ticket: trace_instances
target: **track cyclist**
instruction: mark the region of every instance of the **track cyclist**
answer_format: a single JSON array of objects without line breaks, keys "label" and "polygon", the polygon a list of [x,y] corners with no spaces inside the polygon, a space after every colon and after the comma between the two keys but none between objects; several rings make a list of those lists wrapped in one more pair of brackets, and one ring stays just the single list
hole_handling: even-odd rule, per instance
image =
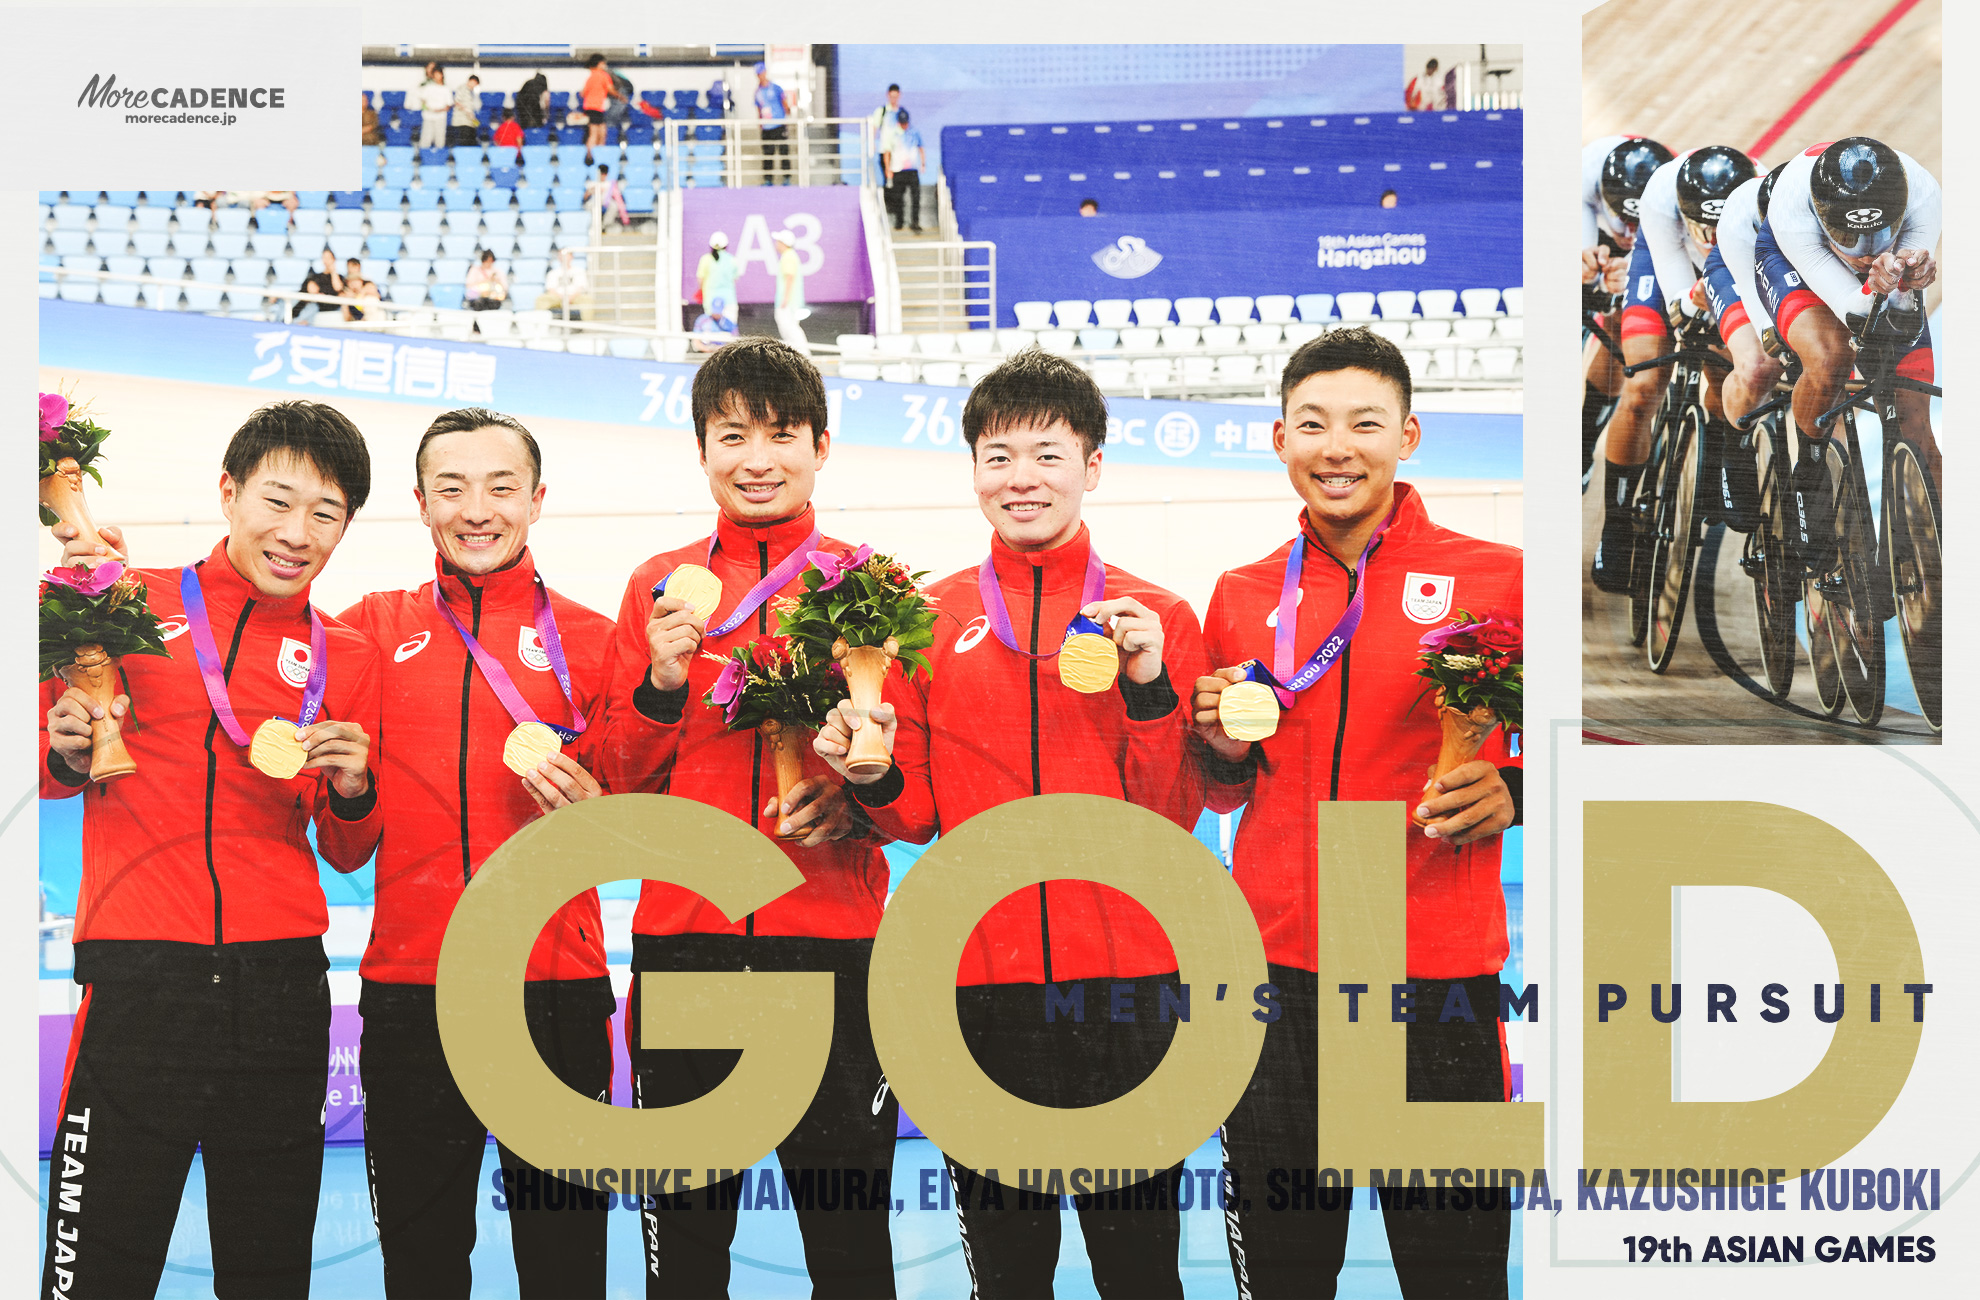
[{"label": "track cyclist", "polygon": [[1642,137],[1616,135],[1598,139],[1583,147],[1582,164],[1582,276],[1584,309],[1596,313],[1596,328],[1604,330],[1609,340],[1589,336],[1584,352],[1583,463],[1584,480],[1592,463],[1593,446],[1623,388],[1623,376],[1611,349],[1617,345],[1612,305],[1625,289],[1629,255],[1637,243],[1639,203],[1644,188],[1654,171],[1672,158],[1670,151],[1655,141]]}]

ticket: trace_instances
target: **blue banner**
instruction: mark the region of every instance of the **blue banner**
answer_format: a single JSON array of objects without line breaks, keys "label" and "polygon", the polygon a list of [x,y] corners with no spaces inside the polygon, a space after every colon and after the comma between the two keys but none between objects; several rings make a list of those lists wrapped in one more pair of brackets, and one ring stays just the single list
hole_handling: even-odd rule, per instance
[{"label": "blue banner", "polygon": [[1094,217],[981,217],[969,225],[968,239],[996,241],[1000,253],[996,270],[1000,325],[1016,326],[1012,304],[1018,301],[1322,293],[1516,286],[1523,283],[1521,205],[1495,202],[1411,207],[1307,207],[1264,211],[1176,212]]},{"label": "blue banner", "polygon": [[[58,370],[107,372],[254,389],[273,397],[356,397],[442,407],[486,406],[522,417],[545,416],[692,433],[691,388],[696,366],[317,329],[182,313],[41,300],[40,365]],[[1284,472],[1270,445],[1275,407],[1221,403],[1111,398],[1107,457],[1114,462]],[[829,417],[834,438],[855,445],[963,452],[960,418],[967,389],[827,378]],[[1520,415],[1426,415],[1424,448],[1409,463],[1409,478],[1515,478],[1522,476]]]}]

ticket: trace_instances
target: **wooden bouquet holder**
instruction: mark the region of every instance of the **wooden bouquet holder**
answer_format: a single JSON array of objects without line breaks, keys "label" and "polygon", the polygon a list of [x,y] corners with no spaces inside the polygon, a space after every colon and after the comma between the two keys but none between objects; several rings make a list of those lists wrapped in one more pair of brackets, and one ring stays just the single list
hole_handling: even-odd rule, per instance
[{"label": "wooden bouquet holder", "polygon": [[39,485],[39,503],[59,517],[60,521],[76,527],[79,533],[78,541],[87,546],[104,546],[109,552],[108,557],[89,557],[93,559],[107,558],[122,561],[126,558],[100,536],[87,508],[82,487],[82,473],[77,461],[68,456],[55,463],[57,472],[41,477]]},{"label": "wooden bouquet holder", "polygon": [[808,732],[807,728],[773,719],[765,719],[757,728],[772,756],[776,775],[776,796],[780,807],[767,818],[769,825],[764,832],[773,838],[787,841],[802,839],[814,828],[807,826],[788,834],[777,835],[775,827],[783,820],[781,805],[803,779],[802,754]]},{"label": "wooden bouquet holder", "polygon": [[[885,676],[898,653],[898,641],[890,635],[882,646],[849,647],[843,637],[836,640],[832,648],[833,657],[843,665],[850,699],[862,719],[870,718],[871,711],[882,703]],[[883,774],[893,763],[879,727],[862,725],[853,735],[845,762],[850,772],[863,776]]]},{"label": "wooden bouquet holder", "polygon": [[[1436,762],[1429,768],[1426,784],[1418,800],[1418,805],[1438,793],[1432,788],[1440,777],[1475,758],[1485,739],[1500,722],[1499,713],[1481,704],[1468,712],[1443,705],[1441,691],[1438,698],[1442,738]],[[1411,812],[1412,824],[1423,826],[1429,823]]]},{"label": "wooden bouquet holder", "polygon": [[111,714],[111,706],[118,693],[114,660],[97,643],[87,643],[76,646],[74,662],[64,669],[63,676],[68,684],[81,690],[104,711],[104,716],[91,722],[91,764],[88,778],[94,782],[104,782],[135,773],[137,766],[121,739],[121,722]]}]

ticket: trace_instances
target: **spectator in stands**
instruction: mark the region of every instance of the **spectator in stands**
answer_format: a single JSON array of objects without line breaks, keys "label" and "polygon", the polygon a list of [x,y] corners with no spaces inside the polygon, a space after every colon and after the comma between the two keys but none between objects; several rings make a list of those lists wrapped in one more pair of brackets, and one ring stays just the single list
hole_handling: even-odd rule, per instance
[{"label": "spectator in stands", "polygon": [[361,91],[361,144],[367,146],[381,145],[383,141],[382,129],[377,111],[373,108],[368,98]]},{"label": "spectator in stands", "polygon": [[893,229],[901,229],[904,208],[911,213],[909,227],[914,234],[923,233],[919,223],[920,192],[919,171],[926,161],[921,134],[910,125],[910,115],[907,109],[899,109],[895,114],[898,127],[888,159],[889,169],[888,183],[893,202]]},{"label": "spectator in stands", "polygon": [[298,199],[293,191],[229,191],[226,196],[228,205],[248,207],[253,212],[272,204],[283,206],[293,212],[298,207]]},{"label": "spectator in stands", "polygon": [[424,66],[421,86],[431,83],[444,82],[444,77],[437,61],[429,61]]},{"label": "spectator in stands", "polygon": [[708,305],[718,298],[730,304],[737,303],[736,280],[739,270],[738,260],[726,251],[729,241],[725,232],[717,231],[710,235],[709,251],[703,254],[697,265],[696,274],[698,289],[695,300]]},{"label": "spectator in stands", "polygon": [[481,252],[478,264],[469,272],[466,283],[466,306],[474,312],[500,309],[507,300],[508,288],[506,280],[497,266],[495,253],[485,249]]},{"label": "spectator in stands", "polygon": [[[343,294],[344,278],[337,273],[335,254],[327,248],[322,251],[320,268],[310,271],[299,290],[304,293],[335,297]],[[326,309],[326,305],[299,300],[293,304],[292,318],[305,322],[313,321],[318,314]]]},{"label": "spectator in stands", "polygon": [[[370,319],[375,315],[382,315],[382,311],[369,305],[380,303],[383,295],[374,280],[358,280],[351,295],[353,303],[345,309],[345,319],[353,321]],[[351,287],[353,282],[346,280],[347,287]]]},{"label": "spectator in stands", "polygon": [[1397,192],[1393,189],[1384,189],[1379,201],[1380,207],[1387,209],[1395,208],[1398,204]]},{"label": "spectator in stands", "polygon": [[539,310],[557,310],[566,320],[581,320],[590,306],[588,282],[584,268],[576,263],[571,249],[563,248],[558,251],[558,262],[546,276],[544,292],[536,299],[535,307]]},{"label": "spectator in stands", "polygon": [[455,100],[444,84],[444,74],[436,65],[429,65],[430,80],[422,84],[415,93],[421,111],[422,128],[418,144],[419,149],[444,148],[447,142],[448,113]]},{"label": "spectator in stands", "polygon": [[504,109],[501,122],[494,131],[492,143],[497,146],[519,148],[523,141],[523,130],[517,119],[517,110]]},{"label": "spectator in stands", "polygon": [[772,313],[781,338],[804,355],[810,356],[808,341],[800,324],[810,313],[804,298],[802,260],[794,250],[795,236],[789,229],[779,229],[772,237],[778,248],[777,289]]},{"label": "spectator in stands", "polygon": [[545,124],[548,100],[547,76],[540,70],[536,70],[515,93],[515,114],[518,125],[524,129],[542,128]]},{"label": "spectator in stands", "polygon": [[[900,88],[898,84],[890,84],[887,91],[886,103],[869,115],[876,142],[876,175],[883,181],[883,190],[888,172],[888,157],[898,125],[896,115],[900,109]],[[889,212],[894,210],[892,191],[884,191]]]},{"label": "spectator in stands", "polygon": [[478,76],[470,75],[461,84],[455,98],[454,111],[449,133],[449,145],[460,147],[471,147],[479,141],[478,121],[480,105],[478,92],[480,84]]},{"label": "spectator in stands", "polygon": [[1430,111],[1440,106],[1441,94],[1437,74],[1439,63],[1437,59],[1432,58],[1427,61],[1423,74],[1408,81],[1405,91],[1405,108],[1410,111]]},{"label": "spectator in stands", "polygon": [[584,200],[588,207],[596,200],[602,209],[615,211],[622,226],[630,225],[630,221],[621,187],[611,175],[609,165],[599,163],[596,177],[588,181],[584,194]]},{"label": "spectator in stands", "polygon": [[194,206],[206,208],[210,210],[221,206],[225,206],[227,201],[225,191],[195,191]]},{"label": "spectator in stands", "polygon": [[788,137],[788,118],[795,105],[795,96],[770,80],[766,63],[758,62],[754,68],[758,84],[754,96],[754,104],[761,127],[763,146],[764,185],[774,184],[772,155],[782,155],[782,185],[791,184]]},{"label": "spectator in stands", "polygon": [[737,323],[728,312],[727,300],[716,297],[709,301],[706,312],[697,317],[693,325],[692,345],[697,352],[712,352],[737,338]]},{"label": "spectator in stands", "polygon": [[631,79],[614,69],[611,73],[612,86],[608,98],[606,111],[607,117],[606,124],[608,128],[617,127],[622,140],[633,102],[636,98],[636,91]]},{"label": "spectator in stands", "polygon": [[1099,213],[1097,200],[1090,198],[1081,199],[1078,210],[1080,217],[1097,217]]},{"label": "spectator in stands", "polygon": [[593,150],[603,146],[605,137],[606,111],[613,87],[612,73],[603,54],[593,54],[586,64],[590,70],[581,92],[581,106],[586,118],[587,128],[585,162],[588,166],[594,163]]}]

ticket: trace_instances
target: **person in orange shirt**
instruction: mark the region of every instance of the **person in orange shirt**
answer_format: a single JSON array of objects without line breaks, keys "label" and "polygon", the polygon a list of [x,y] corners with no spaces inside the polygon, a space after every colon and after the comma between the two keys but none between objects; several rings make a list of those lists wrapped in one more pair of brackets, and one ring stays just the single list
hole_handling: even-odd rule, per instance
[{"label": "person in orange shirt", "polygon": [[613,89],[611,71],[603,54],[595,54],[588,60],[589,74],[581,92],[581,102],[588,121],[587,129],[585,162],[588,166],[593,164],[593,150],[603,145],[605,141],[606,106]]}]

